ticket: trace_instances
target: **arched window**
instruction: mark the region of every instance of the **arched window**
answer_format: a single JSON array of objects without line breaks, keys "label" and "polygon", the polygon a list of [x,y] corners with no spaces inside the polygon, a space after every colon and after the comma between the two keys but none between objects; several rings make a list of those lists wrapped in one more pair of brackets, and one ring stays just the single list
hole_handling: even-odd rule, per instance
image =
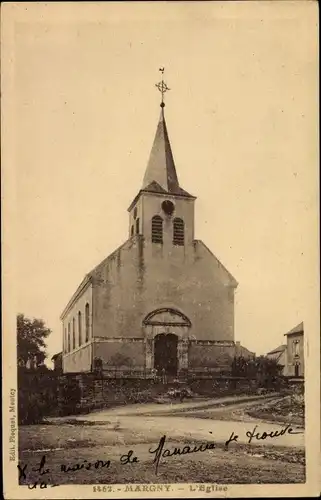
[{"label": "arched window", "polygon": [[79,342],[79,346],[83,345],[82,344],[82,316],[80,310],[78,313],[78,330]]},{"label": "arched window", "polygon": [[136,234],[139,234],[139,218],[137,218],[135,222],[136,224]]},{"label": "arched window", "polygon": [[70,323],[68,323],[68,352],[70,352],[71,348],[71,340],[70,327]]},{"label": "arched window", "polygon": [[135,235],[134,234],[134,225],[131,225],[131,236]]},{"label": "arched window", "polygon": [[179,218],[175,218],[173,221],[173,243],[174,245],[183,246],[184,244],[184,222],[183,220]]},{"label": "arched window", "polygon": [[152,229],[151,227],[152,233],[152,242],[155,243],[163,243],[163,219],[159,216],[154,216],[152,219]]},{"label": "arched window", "polygon": [[76,339],[75,324],[75,318],[73,318],[72,323],[72,327],[73,343],[73,349],[77,348],[76,347]]},{"label": "arched window", "polygon": [[87,303],[85,307],[85,326],[86,338],[86,342],[88,342],[89,338],[89,319],[90,321],[89,312],[89,304]]}]

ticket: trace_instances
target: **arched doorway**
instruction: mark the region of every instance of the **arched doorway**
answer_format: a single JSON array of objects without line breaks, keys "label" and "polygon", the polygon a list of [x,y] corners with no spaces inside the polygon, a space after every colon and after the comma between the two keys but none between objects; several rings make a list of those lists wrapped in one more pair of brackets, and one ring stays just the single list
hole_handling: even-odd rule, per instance
[{"label": "arched doorway", "polygon": [[166,334],[162,333],[155,336],[154,343],[154,367],[159,375],[160,375],[164,369],[167,375],[177,376],[178,360],[178,336],[170,333]]},{"label": "arched doorway", "polygon": [[192,325],[188,317],[181,311],[168,307],[162,307],[148,313],[143,320],[143,327],[145,339],[145,361],[146,373],[152,374],[152,370],[154,369],[161,373],[163,368],[168,375],[178,376],[188,368],[188,346],[189,332]]}]

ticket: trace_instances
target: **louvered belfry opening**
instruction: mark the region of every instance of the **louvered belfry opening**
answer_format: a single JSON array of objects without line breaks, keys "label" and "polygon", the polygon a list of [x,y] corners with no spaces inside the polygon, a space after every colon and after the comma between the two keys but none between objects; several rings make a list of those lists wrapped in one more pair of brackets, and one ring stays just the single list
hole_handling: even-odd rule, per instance
[{"label": "louvered belfry opening", "polygon": [[152,219],[152,243],[158,243],[162,244],[163,242],[163,219],[159,216],[154,216]]},{"label": "louvered belfry opening", "polygon": [[183,220],[179,218],[175,218],[173,221],[173,244],[179,246],[184,246],[184,222]]}]

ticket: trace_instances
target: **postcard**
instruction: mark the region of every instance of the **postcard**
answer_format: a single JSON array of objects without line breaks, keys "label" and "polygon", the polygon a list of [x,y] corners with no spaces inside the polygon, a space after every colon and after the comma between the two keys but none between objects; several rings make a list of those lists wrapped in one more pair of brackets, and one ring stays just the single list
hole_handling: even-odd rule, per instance
[{"label": "postcard", "polygon": [[319,282],[318,13],[315,1],[192,2],[6,2],[1,6],[2,94],[3,408],[4,497],[9,500],[32,499],[278,497],[318,496],[320,489],[320,317]]}]

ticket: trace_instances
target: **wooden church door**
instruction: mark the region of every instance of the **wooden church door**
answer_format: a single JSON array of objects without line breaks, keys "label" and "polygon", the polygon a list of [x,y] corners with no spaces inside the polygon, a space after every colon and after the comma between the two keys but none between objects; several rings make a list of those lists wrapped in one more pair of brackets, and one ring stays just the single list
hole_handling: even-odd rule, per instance
[{"label": "wooden church door", "polygon": [[155,337],[154,354],[154,367],[157,371],[160,376],[164,368],[166,374],[174,376],[177,375],[178,363],[178,337],[173,334],[159,334]]}]

